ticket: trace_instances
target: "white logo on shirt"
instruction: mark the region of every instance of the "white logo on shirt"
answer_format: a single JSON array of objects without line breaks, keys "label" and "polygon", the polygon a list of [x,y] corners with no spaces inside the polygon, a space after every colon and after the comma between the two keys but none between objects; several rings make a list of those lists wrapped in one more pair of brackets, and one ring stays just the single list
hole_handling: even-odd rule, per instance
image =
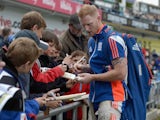
[{"label": "white logo on shirt", "polygon": [[99,42],[98,45],[97,51],[98,49],[98,51],[102,51],[102,42]]},{"label": "white logo on shirt", "polygon": [[93,50],[91,46],[89,48],[89,52],[92,52]]},{"label": "white logo on shirt", "polygon": [[138,44],[137,43],[132,46],[132,50],[140,51]]}]

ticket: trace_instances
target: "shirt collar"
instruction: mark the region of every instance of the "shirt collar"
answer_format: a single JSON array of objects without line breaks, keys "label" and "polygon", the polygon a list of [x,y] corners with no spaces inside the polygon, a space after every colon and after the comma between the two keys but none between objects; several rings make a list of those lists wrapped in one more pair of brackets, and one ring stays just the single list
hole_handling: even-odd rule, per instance
[{"label": "shirt collar", "polygon": [[96,34],[99,34],[103,28],[104,27],[103,23],[99,28]]}]

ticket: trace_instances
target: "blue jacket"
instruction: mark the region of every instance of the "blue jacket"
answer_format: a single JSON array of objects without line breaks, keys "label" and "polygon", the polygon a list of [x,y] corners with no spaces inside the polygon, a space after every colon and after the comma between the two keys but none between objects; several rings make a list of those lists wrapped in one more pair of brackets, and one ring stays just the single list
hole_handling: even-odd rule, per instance
[{"label": "blue jacket", "polygon": [[[123,39],[118,36],[111,36],[114,38],[109,38],[107,31],[105,31],[107,28],[107,26],[104,26],[100,33],[96,34],[91,38],[90,39],[88,43],[90,58],[89,63],[91,67],[92,70],[95,74],[104,73],[112,69],[112,66],[111,61],[117,58],[121,57],[125,57],[125,51],[122,45],[117,42],[114,40],[111,39]],[[121,81],[122,80],[118,80],[113,82],[109,82],[95,81],[91,82],[90,93],[90,100],[93,102],[99,102],[107,100],[116,101],[124,101],[125,97],[125,94],[123,85]]]},{"label": "blue jacket", "polygon": [[26,100],[25,103],[25,111],[8,110],[4,110],[0,111],[0,120],[35,120],[36,118],[37,113],[38,115],[39,109],[39,104],[34,100]]},{"label": "blue jacket", "polygon": [[18,73],[17,71],[12,64],[6,57],[4,54],[2,57],[2,59],[6,64],[6,65],[2,71],[0,75],[0,83],[8,84],[9,85],[20,88],[14,95],[11,99],[7,101],[7,102],[0,113],[0,120],[17,120],[21,118],[25,120],[25,116],[27,116],[27,119],[30,120],[34,120],[36,116],[39,112],[39,105],[37,101],[33,100],[25,100],[25,95],[24,90],[22,85],[22,81],[18,80]]}]

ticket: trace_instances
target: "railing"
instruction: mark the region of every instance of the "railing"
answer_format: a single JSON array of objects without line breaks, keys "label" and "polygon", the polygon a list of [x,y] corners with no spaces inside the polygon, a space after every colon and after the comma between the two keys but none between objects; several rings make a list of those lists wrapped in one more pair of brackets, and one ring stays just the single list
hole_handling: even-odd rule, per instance
[{"label": "railing", "polygon": [[[77,108],[84,105],[82,102],[78,101],[79,102],[75,102],[68,104],[64,105],[61,107],[59,107],[55,109],[50,110],[49,114],[48,115],[44,115],[44,112],[40,112],[37,117],[37,120],[43,120],[45,119],[50,120],[52,116],[56,116],[56,120],[61,120],[65,119],[63,117],[63,113],[64,113],[70,110],[73,110],[72,116],[73,120],[76,120],[77,118]],[[160,81],[154,80],[153,79],[152,83],[149,99],[147,103],[147,110],[148,112],[153,109],[158,108],[160,107],[159,104],[160,106]]]},{"label": "railing", "polygon": [[160,80],[153,80],[152,83],[150,92],[149,101],[147,103],[147,110],[149,111],[154,108],[158,108],[160,104]]},{"label": "railing", "polygon": [[74,103],[67,104],[61,107],[59,107],[55,109],[50,110],[49,114],[48,115],[44,115],[44,112],[40,112],[37,117],[37,120],[42,120],[46,118],[50,119],[52,116],[56,116],[56,120],[63,120],[63,113],[69,111],[69,110],[73,110],[73,112],[72,116],[73,120],[76,120],[77,118],[77,108],[83,105],[82,104],[81,102],[72,102]]}]

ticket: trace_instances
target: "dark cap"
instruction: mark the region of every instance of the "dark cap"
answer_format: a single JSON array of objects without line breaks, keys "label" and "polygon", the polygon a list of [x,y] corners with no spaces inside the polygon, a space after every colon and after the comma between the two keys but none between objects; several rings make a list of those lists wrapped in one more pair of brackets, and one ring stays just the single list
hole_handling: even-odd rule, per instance
[{"label": "dark cap", "polygon": [[74,15],[71,15],[69,20],[69,24],[71,24],[77,29],[81,29],[83,27],[81,25],[77,14],[72,14]]}]

